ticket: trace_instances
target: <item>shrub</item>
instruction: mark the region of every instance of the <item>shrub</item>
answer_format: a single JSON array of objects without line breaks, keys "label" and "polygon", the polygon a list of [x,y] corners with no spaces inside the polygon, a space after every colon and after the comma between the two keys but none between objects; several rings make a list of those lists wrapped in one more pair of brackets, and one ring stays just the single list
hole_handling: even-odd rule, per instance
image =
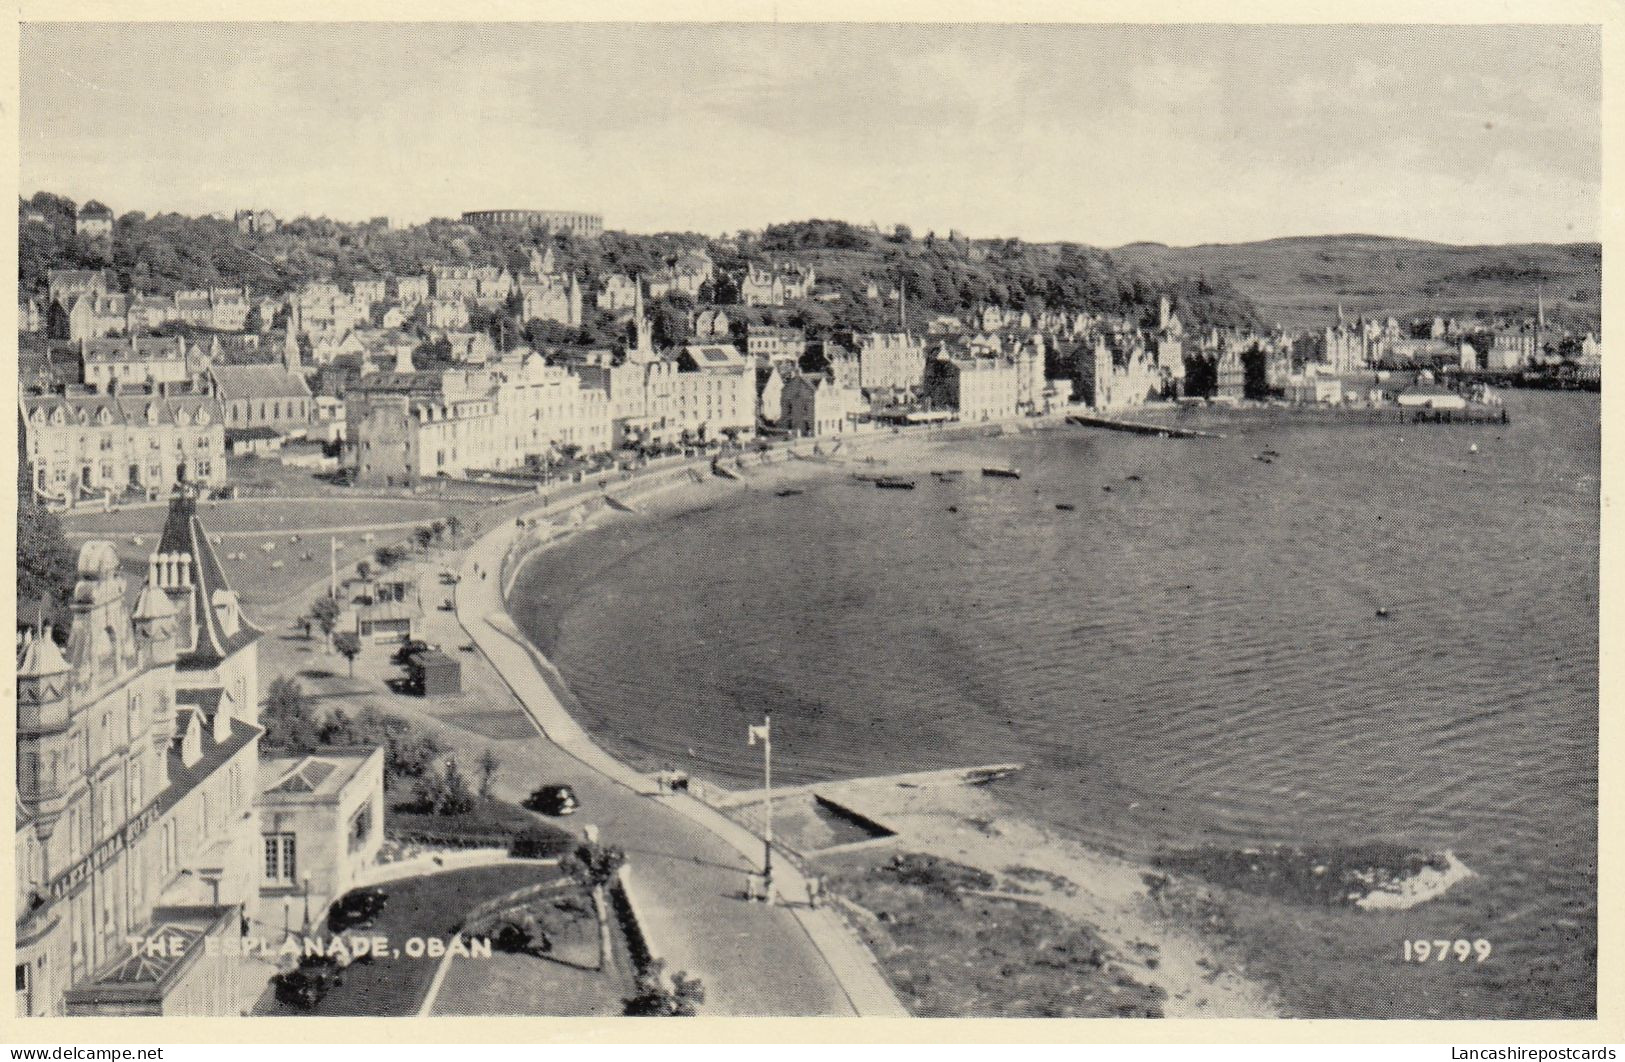
[{"label": "shrub", "polygon": [[523,829],[513,836],[510,846],[510,855],[522,858],[550,858],[568,856],[578,843],[576,838],[568,832],[544,823],[536,823]]}]

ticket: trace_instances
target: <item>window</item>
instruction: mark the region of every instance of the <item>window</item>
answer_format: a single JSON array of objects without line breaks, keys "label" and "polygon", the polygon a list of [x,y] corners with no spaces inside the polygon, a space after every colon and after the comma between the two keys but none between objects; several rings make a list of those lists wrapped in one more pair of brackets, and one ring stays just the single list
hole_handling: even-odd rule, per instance
[{"label": "window", "polygon": [[372,834],[372,806],[370,802],[365,804],[351,817],[348,834],[349,839],[348,850],[352,853],[366,844]]},{"label": "window", "polygon": [[296,858],[296,837],[291,833],[263,834],[265,855],[265,879],[270,882],[293,884],[296,880],[297,867]]}]

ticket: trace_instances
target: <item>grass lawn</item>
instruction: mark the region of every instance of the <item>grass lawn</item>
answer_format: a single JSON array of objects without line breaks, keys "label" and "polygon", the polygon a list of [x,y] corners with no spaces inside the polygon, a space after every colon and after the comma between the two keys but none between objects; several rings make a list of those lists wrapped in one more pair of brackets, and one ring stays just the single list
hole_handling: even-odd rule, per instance
[{"label": "grass lawn", "polygon": [[437,1015],[477,1015],[618,1016],[623,1013],[624,1000],[634,993],[634,963],[618,919],[611,922],[613,948],[611,968],[605,972],[591,967],[592,963],[570,963],[529,955],[497,952],[489,959],[454,958],[432,1011]]},{"label": "grass lawn", "polygon": [[[210,534],[231,536],[291,529],[396,524],[408,521],[426,524],[453,514],[465,522],[482,507],[469,504],[428,499],[394,499],[337,495],[330,498],[246,498],[223,501],[199,501],[197,510]],[[150,506],[109,512],[86,510],[61,514],[64,529],[69,533],[156,534],[161,530],[166,514],[165,506]]]},{"label": "grass lawn", "polygon": [[913,854],[880,856],[851,856],[828,862],[825,884],[857,926],[910,1013],[920,1017],[1068,1017],[1161,1016],[1161,990],[1138,983],[1113,963],[1110,949],[1089,929],[1037,903],[1000,895],[985,895],[998,884],[989,874],[951,862]]},{"label": "grass lawn", "polygon": [[[417,1014],[441,959],[407,957],[404,950],[408,938],[449,938],[469,910],[487,899],[556,877],[556,867],[516,864],[476,868],[414,878],[382,885],[389,897],[383,913],[369,933],[389,936],[392,948],[401,950],[401,956],[354,963],[344,972],[342,983],[330,991],[313,1011],[306,1012],[283,1006],[268,994],[258,1012],[265,1015],[390,1016]],[[480,965],[493,960],[477,960]]]}]

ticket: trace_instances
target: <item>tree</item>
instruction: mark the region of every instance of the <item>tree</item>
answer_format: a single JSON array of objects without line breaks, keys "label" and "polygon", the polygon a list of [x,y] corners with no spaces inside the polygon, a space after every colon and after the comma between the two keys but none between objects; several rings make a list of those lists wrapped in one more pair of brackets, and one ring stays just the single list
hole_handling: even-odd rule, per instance
[{"label": "tree", "polygon": [[446,532],[447,524],[445,520],[435,519],[431,525],[431,527],[435,540],[440,541]]},{"label": "tree", "polygon": [[356,563],[356,569],[357,576],[361,581],[366,582],[369,578],[372,572],[372,564],[368,561],[364,559]]},{"label": "tree", "polygon": [[668,984],[664,975],[665,960],[654,959],[639,973],[635,983],[636,994],[624,1001],[624,1016],[695,1016],[699,1005],[705,1001],[705,992],[702,982],[683,971],[675,973]]},{"label": "tree", "polygon": [[651,325],[654,343],[662,348],[682,345],[690,336],[690,315],[693,308],[693,299],[685,294],[673,292],[656,301],[651,308]]},{"label": "tree", "polygon": [[461,522],[456,515],[451,515],[446,518],[445,523],[447,529],[452,538],[453,543],[455,546],[457,536],[461,527]]},{"label": "tree", "polygon": [[19,620],[33,619],[37,609],[43,609],[45,619],[54,623],[65,635],[67,626],[64,607],[71,597],[77,576],[77,560],[56,516],[30,500],[19,505],[17,531],[16,596]]},{"label": "tree", "polygon": [[612,951],[609,926],[609,914],[605,888],[616,877],[625,862],[625,852],[619,847],[602,845],[592,842],[583,842],[572,853],[561,860],[559,869],[563,874],[591,887],[600,930],[599,969],[607,969]]},{"label": "tree", "polygon": [[434,539],[435,536],[432,528],[428,526],[422,526],[415,529],[413,536],[416,543],[420,551],[426,551]]},{"label": "tree", "polygon": [[297,682],[286,678],[276,678],[269,686],[260,714],[260,723],[265,729],[264,744],[298,752],[311,751],[321,742],[321,735],[314,719],[309,699]]},{"label": "tree", "polygon": [[324,640],[329,651],[332,647],[332,636],[337,624],[340,612],[339,604],[331,597],[323,596],[313,603],[310,614],[324,634]]},{"label": "tree", "polygon": [[481,798],[490,798],[495,775],[500,766],[500,760],[492,748],[487,747],[480,756],[478,763],[480,774],[479,794]]},{"label": "tree", "polygon": [[447,759],[441,773],[425,773],[416,788],[415,795],[419,807],[433,814],[451,816],[465,814],[473,809],[475,802],[453,756]]},{"label": "tree", "polygon": [[333,641],[335,649],[348,661],[350,677],[354,678],[354,661],[361,651],[362,647],[359,636],[355,633],[350,631],[345,631],[337,634]]}]

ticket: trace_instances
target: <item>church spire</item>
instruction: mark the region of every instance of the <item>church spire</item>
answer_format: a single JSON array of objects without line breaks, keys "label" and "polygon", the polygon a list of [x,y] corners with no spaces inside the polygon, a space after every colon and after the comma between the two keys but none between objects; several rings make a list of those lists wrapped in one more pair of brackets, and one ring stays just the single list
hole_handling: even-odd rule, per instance
[{"label": "church spire", "polygon": [[299,347],[300,313],[299,302],[297,294],[291,299],[292,309],[285,337],[284,352],[284,364],[287,372],[298,375],[302,370],[300,345]]}]

